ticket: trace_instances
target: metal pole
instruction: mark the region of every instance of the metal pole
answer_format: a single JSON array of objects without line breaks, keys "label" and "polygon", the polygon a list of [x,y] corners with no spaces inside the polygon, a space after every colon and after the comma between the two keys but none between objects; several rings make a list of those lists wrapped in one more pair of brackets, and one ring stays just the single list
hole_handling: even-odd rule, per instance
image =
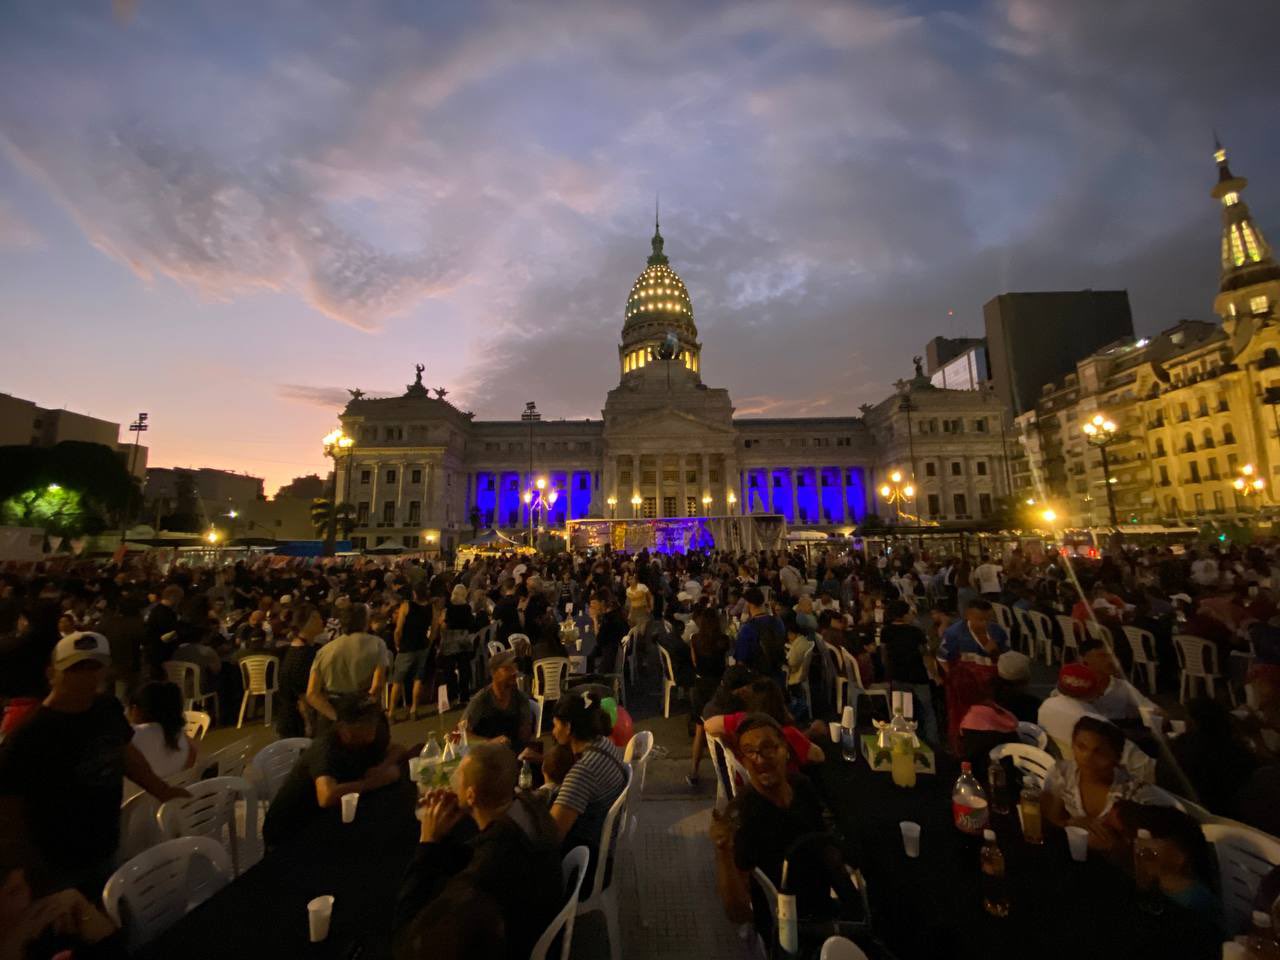
[{"label": "metal pole", "polygon": [[1110,521],[1112,527],[1118,528],[1118,523],[1112,487],[1109,470],[1109,462],[1107,452],[1107,444],[1101,444],[1099,448],[1101,453],[1102,465],[1104,473],[1104,482],[1107,494],[1107,499]]},{"label": "metal pole", "polygon": [[323,549],[323,555],[330,558],[335,554],[337,522],[337,479],[338,467],[336,454],[331,454],[334,464],[330,500],[331,512],[327,524]]}]

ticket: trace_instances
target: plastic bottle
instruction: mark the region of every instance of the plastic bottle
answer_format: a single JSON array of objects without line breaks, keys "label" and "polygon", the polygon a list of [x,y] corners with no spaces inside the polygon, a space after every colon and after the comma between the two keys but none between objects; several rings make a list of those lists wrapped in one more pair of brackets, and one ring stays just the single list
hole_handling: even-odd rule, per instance
[{"label": "plastic bottle", "polygon": [[996,841],[996,835],[992,829],[983,829],[984,842],[980,855],[983,889],[983,906],[987,913],[996,917],[1007,917],[1010,907],[1005,878],[1005,864],[1003,855]]},{"label": "plastic bottle", "polygon": [[905,788],[913,788],[916,784],[915,753],[915,738],[912,724],[908,723],[900,707],[895,712],[890,724],[889,738],[890,742],[891,774],[894,785]]},{"label": "plastic bottle", "polygon": [[971,764],[966,761],[961,764],[961,774],[954,785],[952,797],[954,822],[957,828],[966,833],[977,836],[981,835],[988,822],[989,814],[988,800],[985,792],[972,773]]},{"label": "plastic bottle", "polygon": [[1246,956],[1254,960],[1280,960],[1280,943],[1277,942],[1270,914],[1264,911],[1252,911],[1252,928],[1249,933],[1235,938],[1235,942],[1244,947]]},{"label": "plastic bottle", "polygon": [[436,785],[441,774],[443,762],[443,753],[442,748],[435,734],[431,732],[428,736],[420,753],[421,764],[420,777],[424,783],[432,786]]},{"label": "plastic bottle", "polygon": [[532,789],[533,785],[533,771],[530,762],[526,760],[522,764],[518,780],[518,788],[523,791]]},{"label": "plastic bottle", "polygon": [[797,910],[795,895],[779,892],[777,908],[778,916],[778,929],[779,945],[785,956],[794,956],[798,951],[799,947]]},{"label": "plastic bottle", "polygon": [[988,786],[990,793],[990,809],[994,814],[1004,815],[1010,813],[1010,803],[1007,774],[1003,765],[999,760],[992,760],[989,765],[988,772]]},{"label": "plastic bottle", "polygon": [[1138,892],[1138,905],[1145,913],[1158,914],[1164,912],[1165,904],[1159,881],[1159,855],[1152,843],[1152,836],[1149,830],[1138,829],[1134,845],[1134,868],[1135,882]]},{"label": "plastic bottle", "polygon": [[1019,813],[1025,842],[1032,845],[1040,845],[1044,843],[1041,807],[1041,791],[1029,783],[1023,789],[1020,796]]}]

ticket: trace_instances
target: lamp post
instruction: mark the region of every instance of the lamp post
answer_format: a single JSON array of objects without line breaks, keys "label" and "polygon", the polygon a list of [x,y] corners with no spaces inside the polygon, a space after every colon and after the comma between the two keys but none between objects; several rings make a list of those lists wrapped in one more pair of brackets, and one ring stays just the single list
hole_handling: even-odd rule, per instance
[{"label": "lamp post", "polygon": [[639,510],[642,503],[642,499],[639,494],[635,494],[631,497],[630,502],[633,508],[633,519],[638,518],[639,516]]},{"label": "lamp post", "polygon": [[[529,466],[528,475],[532,481],[533,476],[534,460],[533,454],[534,450],[534,424],[540,420],[541,416],[534,401],[528,401],[525,406],[525,410],[521,415],[521,420],[529,425]],[[533,546],[532,514],[529,516],[529,547]],[[526,493],[525,504],[531,504],[532,494]]]},{"label": "lamp post", "polygon": [[[134,422],[129,425],[129,429],[134,435],[134,439],[130,459],[129,473],[131,482],[134,477],[141,433],[148,430],[148,413],[140,412]],[[123,509],[121,535],[121,548],[124,548],[127,538],[128,523],[131,504],[126,504]]]},{"label": "lamp post", "polygon": [[340,428],[323,437],[322,443],[325,455],[333,460],[334,465],[330,501],[331,511],[325,534],[323,556],[332,557],[335,551],[338,519],[337,485],[338,465],[339,456],[349,455],[355,440],[344,434]]},{"label": "lamp post", "polygon": [[1257,511],[1261,511],[1261,499],[1265,491],[1265,480],[1258,474],[1253,464],[1249,463],[1239,467],[1238,475],[1233,482],[1233,487],[1237,492],[1237,496],[1247,498],[1253,495],[1259,495]]},{"label": "lamp post", "polygon": [[616,512],[617,500],[616,496],[610,495],[606,501],[610,514],[610,519],[616,519]]},{"label": "lamp post", "polygon": [[910,482],[904,483],[902,472],[895,470],[889,476],[889,482],[884,484],[878,489],[882,499],[895,506],[896,522],[901,523],[901,507],[904,502],[909,502],[915,495],[914,487]]},{"label": "lamp post", "polygon": [[731,489],[727,495],[728,512],[731,516],[734,512],[734,507],[737,501],[736,495]]},{"label": "lamp post", "polygon": [[1117,517],[1112,480],[1110,475],[1107,449],[1116,439],[1117,425],[1103,414],[1099,413],[1083,425],[1082,429],[1089,444],[1099,449],[1101,456],[1110,522],[1113,527],[1118,527]]},{"label": "lamp post", "polygon": [[709,509],[712,502],[712,499],[710,495],[704,495],[701,500],[704,512],[704,516],[709,516]]}]

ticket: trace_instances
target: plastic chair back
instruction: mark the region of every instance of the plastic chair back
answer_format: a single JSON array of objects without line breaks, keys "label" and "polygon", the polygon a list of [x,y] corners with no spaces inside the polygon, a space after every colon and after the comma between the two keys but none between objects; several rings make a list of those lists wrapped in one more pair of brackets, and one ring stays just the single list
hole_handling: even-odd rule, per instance
[{"label": "plastic chair back", "polygon": [[533,665],[533,695],[545,701],[560,699],[569,672],[569,660],[563,657],[551,657],[536,660]]},{"label": "plastic chair back", "polygon": [[1186,634],[1179,634],[1173,638],[1178,657],[1179,666],[1187,675],[1195,677],[1216,677],[1221,675],[1216,646],[1204,639]]},{"label": "plastic chair back", "polygon": [[251,755],[254,749],[253,737],[246,737],[225,746],[203,758],[198,758],[194,768],[203,771],[213,770],[212,776],[220,776],[243,777]]},{"label": "plastic chair back", "polygon": [[144,791],[135,794],[124,801],[121,807],[120,824],[120,841],[115,856],[115,864],[120,865],[154,846],[164,839],[156,820],[156,814],[159,805],[155,798]]},{"label": "plastic chair back", "polygon": [[188,709],[192,708],[195,702],[202,700],[203,696],[200,687],[200,677],[199,668],[194,664],[183,661],[176,661],[170,660],[162,664],[167,680],[177,686]]},{"label": "plastic chair back", "polygon": [[1275,867],[1280,865],[1280,840],[1243,824],[1232,822],[1201,824],[1201,829],[1206,839],[1213,844],[1218,859],[1222,903],[1229,936],[1248,930],[1251,924],[1251,913],[1261,880]]},{"label": "plastic chair back", "polygon": [[1025,777],[1030,776],[1042,787],[1045,779],[1056,762],[1053,756],[1044,750],[1022,743],[1007,743],[998,745],[991,750],[989,755],[991,760],[1000,760],[1006,757],[1010,758],[1013,764]]},{"label": "plastic chair back", "polygon": [[278,688],[279,658],[271,655],[253,655],[242,658],[239,662],[244,689],[248,693],[255,695],[266,695],[276,692]]},{"label": "plastic chair back", "polygon": [[729,798],[734,798],[750,783],[749,773],[723,739],[717,736],[708,734],[706,738],[711,756],[719,774],[723,769],[724,785]]},{"label": "plastic chair back", "polygon": [[562,862],[562,877],[567,897],[565,905],[552,921],[536,943],[530,956],[530,960],[546,960],[558,936],[560,936],[560,949],[557,954],[560,960],[570,960],[572,935],[583,882],[588,864],[590,852],[586,846],[577,846],[566,855]]},{"label": "plastic chair back", "polygon": [[580,905],[580,914],[596,908],[590,905],[617,885],[620,871],[610,868],[619,851],[625,831],[625,820],[624,813],[634,775],[629,765],[626,769],[626,781],[623,788],[611,805],[602,827],[592,888],[586,903]]},{"label": "plastic chair back", "polygon": [[1046,664],[1051,664],[1053,656],[1053,647],[1051,635],[1052,623],[1047,615],[1039,611],[1028,609],[1021,611],[1025,622],[1030,625],[1034,640],[1032,644],[1032,653],[1034,653],[1035,645],[1038,644],[1043,654]]},{"label": "plastic chair back", "polygon": [[225,849],[215,841],[205,837],[185,837],[163,842],[129,860],[108,879],[103,891],[103,903],[108,915],[125,933],[130,949],[135,949],[153,939],[194,908],[225,886],[231,880],[231,864]]},{"label": "plastic chair back", "polygon": [[1079,659],[1079,652],[1078,647],[1080,636],[1080,629],[1079,622],[1072,617],[1060,614],[1055,617],[1062,633],[1063,641],[1062,661],[1066,662],[1068,651],[1073,651],[1073,659]]},{"label": "plastic chair back", "polygon": [[659,645],[658,648],[661,664],[664,684],[677,685],[670,653],[665,647]]},{"label": "plastic chair back", "polygon": [[1086,633],[1089,637],[1102,643],[1106,646],[1108,650],[1113,650],[1113,638],[1110,630],[1098,621],[1090,618],[1083,623]]},{"label": "plastic chair back", "polygon": [[528,635],[521,633],[514,633],[508,636],[509,649],[514,650],[519,654],[528,656],[532,648],[532,644]]},{"label": "plastic chair back", "polygon": [[[160,806],[155,818],[164,837],[205,836],[221,843],[230,853],[234,875],[238,877],[261,857],[262,847],[260,834],[256,792],[248,781],[240,777],[220,776],[191,784],[187,789],[192,798],[171,800]],[[242,825],[237,823],[242,816]]]},{"label": "plastic chair back", "polygon": [[265,803],[270,803],[302,754],[312,743],[311,738],[286,738],[274,742],[265,747],[254,756],[249,766],[248,780],[255,786],[259,800]]},{"label": "plastic chair back", "polygon": [[820,960],[868,960],[866,953],[859,947],[851,941],[843,937],[837,936],[832,936],[823,943],[820,954]]},{"label": "plastic chair back", "polygon": [[624,752],[624,761],[630,764],[636,773],[636,789],[638,794],[642,795],[647,773],[647,765],[650,759],[654,741],[653,733],[649,731],[641,731],[634,734],[628,742]]},{"label": "plastic chair back", "polygon": [[998,623],[1012,639],[1015,626],[1015,620],[1013,612],[1010,607],[1005,604],[997,602],[992,602],[992,608]]},{"label": "plastic chair back", "polygon": [[185,733],[189,741],[202,740],[213,722],[208,712],[188,710],[183,712],[186,723]]},{"label": "plastic chair back", "polygon": [[493,640],[487,643],[487,649],[490,657],[506,652],[509,648],[504,645],[501,641]]},{"label": "plastic chair back", "polygon": [[1047,753],[1049,738],[1047,732],[1037,724],[1026,721],[1019,721],[1017,731],[1019,739],[1022,743],[1033,746]]}]

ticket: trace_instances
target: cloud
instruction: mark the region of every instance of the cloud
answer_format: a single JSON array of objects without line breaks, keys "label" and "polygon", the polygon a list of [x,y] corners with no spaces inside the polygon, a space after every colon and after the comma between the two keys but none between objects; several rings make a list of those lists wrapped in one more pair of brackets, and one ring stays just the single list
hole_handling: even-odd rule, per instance
[{"label": "cloud", "polygon": [[0,198],[0,251],[12,251],[27,250],[43,247],[44,243],[43,238],[33,225],[14,211],[11,206],[4,198]]},{"label": "cloud", "polygon": [[322,407],[328,409],[342,409],[352,398],[350,391],[346,388],[290,384],[279,384],[276,388],[277,396],[289,400]]}]

